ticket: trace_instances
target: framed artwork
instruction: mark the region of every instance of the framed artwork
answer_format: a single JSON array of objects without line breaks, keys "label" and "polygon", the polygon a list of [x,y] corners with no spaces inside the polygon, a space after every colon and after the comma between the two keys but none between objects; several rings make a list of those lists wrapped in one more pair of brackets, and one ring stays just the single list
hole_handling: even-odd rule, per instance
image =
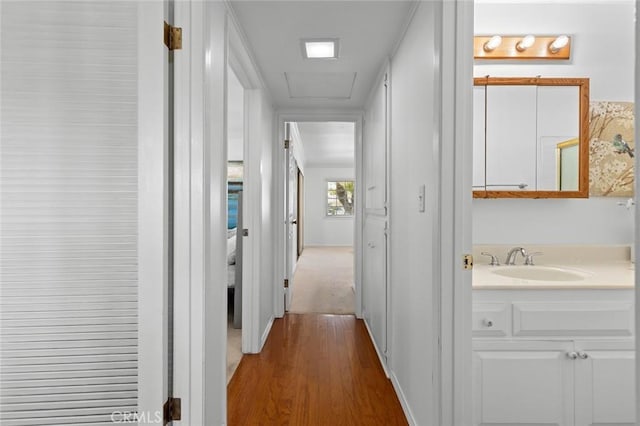
[{"label": "framed artwork", "polygon": [[589,176],[590,184],[590,196],[632,197],[634,192],[634,160],[635,152],[634,129],[634,104],[630,102],[614,102],[600,101],[590,103],[590,147],[589,152],[590,172]]}]

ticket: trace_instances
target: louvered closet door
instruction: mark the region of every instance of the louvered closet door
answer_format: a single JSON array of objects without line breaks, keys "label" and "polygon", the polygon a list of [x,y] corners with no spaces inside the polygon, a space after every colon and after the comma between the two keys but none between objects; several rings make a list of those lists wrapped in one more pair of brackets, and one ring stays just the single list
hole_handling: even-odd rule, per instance
[{"label": "louvered closet door", "polygon": [[137,178],[137,5],[133,2],[64,2],[3,1],[0,7],[1,20],[0,61],[1,72],[0,127],[0,422],[3,426],[46,424],[112,424],[112,412],[136,411],[138,376]]}]

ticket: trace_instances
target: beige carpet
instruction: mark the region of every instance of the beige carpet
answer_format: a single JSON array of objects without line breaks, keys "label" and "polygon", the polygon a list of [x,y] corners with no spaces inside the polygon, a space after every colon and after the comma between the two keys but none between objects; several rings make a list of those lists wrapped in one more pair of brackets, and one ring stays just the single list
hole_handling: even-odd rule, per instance
[{"label": "beige carpet", "polygon": [[306,247],[299,259],[293,282],[293,296],[290,313],[318,313],[341,314],[353,314],[355,310],[355,297],[353,285],[353,247]]}]

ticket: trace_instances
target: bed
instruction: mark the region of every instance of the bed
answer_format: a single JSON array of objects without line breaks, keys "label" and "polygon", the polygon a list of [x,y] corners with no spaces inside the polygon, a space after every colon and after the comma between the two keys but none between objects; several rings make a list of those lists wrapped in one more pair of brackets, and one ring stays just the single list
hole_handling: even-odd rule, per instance
[{"label": "bed", "polygon": [[232,183],[230,182],[228,186],[228,214],[227,237],[227,285],[229,298],[232,299],[233,313],[233,328],[241,328],[242,324],[242,231],[238,234],[238,230],[242,230],[242,184],[237,182]]}]

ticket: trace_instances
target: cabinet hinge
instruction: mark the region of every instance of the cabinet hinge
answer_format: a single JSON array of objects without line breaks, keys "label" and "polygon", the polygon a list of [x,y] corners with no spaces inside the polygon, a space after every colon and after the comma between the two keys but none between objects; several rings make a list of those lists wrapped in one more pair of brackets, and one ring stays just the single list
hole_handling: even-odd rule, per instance
[{"label": "cabinet hinge", "polygon": [[470,254],[467,254],[463,255],[463,269],[466,270],[472,270],[473,268],[473,256]]},{"label": "cabinet hinge", "polygon": [[289,279],[284,279],[284,288],[289,288]]},{"label": "cabinet hinge", "polygon": [[182,49],[182,28],[173,26],[164,21],[164,42],[170,51]]},{"label": "cabinet hinge", "polygon": [[290,140],[284,140],[284,149],[289,149],[290,147]]},{"label": "cabinet hinge", "polygon": [[164,420],[163,424],[166,425],[172,421],[181,420],[181,399],[179,398],[169,397],[165,403],[163,407],[163,420]]}]

